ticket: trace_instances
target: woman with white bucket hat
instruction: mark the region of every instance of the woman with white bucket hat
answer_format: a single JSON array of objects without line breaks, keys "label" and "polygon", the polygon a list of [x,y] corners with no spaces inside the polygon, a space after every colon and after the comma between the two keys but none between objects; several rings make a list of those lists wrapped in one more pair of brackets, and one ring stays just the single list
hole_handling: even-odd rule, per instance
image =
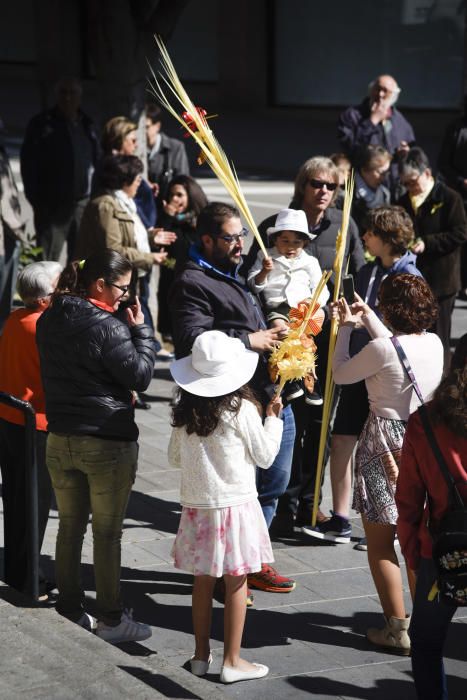
[{"label": "woman with white bucket hat", "polygon": [[225,683],[264,677],[268,672],[266,665],[250,663],[240,657],[240,648],[246,612],[247,574],[260,571],[263,562],[273,562],[273,556],[267,528],[257,497],[255,473],[257,466],[266,469],[272,464],[279,450],[282,434],[281,399],[273,399],[266,408],[264,426],[260,414],[261,408],[247,384],[254,374],[258,360],[258,354],[245,348],[242,342],[219,331],[208,331],[196,337],[191,355],[173,362],[170,367],[171,374],[180,388],[173,406],[169,459],[171,466],[182,468],[181,493],[182,516],[172,552],[176,567],[194,573],[193,600],[193,622],[196,647],[190,663],[192,673],[199,676],[206,674],[212,661],[210,650],[210,634],[213,591],[217,578],[224,577],[226,589],[224,620],[224,654],[220,680]]}]

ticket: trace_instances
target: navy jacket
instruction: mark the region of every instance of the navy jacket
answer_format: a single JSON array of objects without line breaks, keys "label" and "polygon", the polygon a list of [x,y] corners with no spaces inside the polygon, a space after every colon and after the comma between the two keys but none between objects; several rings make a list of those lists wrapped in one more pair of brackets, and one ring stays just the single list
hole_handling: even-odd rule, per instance
[{"label": "navy jacket", "polygon": [[[215,268],[203,259],[198,249],[193,245],[190,251],[190,258],[180,270],[175,279],[169,294],[169,302],[172,313],[172,327],[175,350],[177,358],[189,355],[194,341],[198,335],[208,330],[219,330],[232,337],[238,338],[250,349],[248,335],[266,327],[263,315],[256,298],[236,274],[229,275]],[[258,397],[264,404],[273,396],[274,388],[269,378],[266,358],[260,354],[258,367],[251,383],[258,393]]]},{"label": "navy jacket", "polygon": [[154,227],[156,225],[157,217],[157,211],[156,204],[152,188],[150,186],[147,181],[143,179],[139,186],[134,200],[137,208],[137,212],[144,225],[147,229]]},{"label": "navy jacket", "polygon": [[[384,128],[382,123],[375,125],[370,121],[370,104],[367,97],[362,103],[356,106],[350,106],[341,113],[338,120],[337,133],[337,138],[342,150],[353,160],[357,151],[364,145],[379,145],[385,148],[391,155],[395,154],[401,141],[405,141],[411,146],[415,144],[415,135],[412,127],[402,114],[394,106],[389,121],[388,128]],[[399,178],[397,158],[394,158],[391,167],[391,188],[393,191]]]},{"label": "navy jacket", "polygon": [[347,107],[339,116],[337,131],[337,137],[342,150],[352,158],[358,148],[369,144],[383,146],[391,155],[395,153],[401,141],[405,141],[410,145],[415,144],[415,135],[412,127],[402,114],[394,106],[389,121],[392,128],[385,130],[382,123],[375,125],[370,119],[371,112],[369,100],[367,97],[360,105]]},{"label": "navy jacket", "polygon": [[37,324],[36,338],[40,357],[42,379],[45,393],[48,428],[50,432],[75,435],[90,435],[118,440],[135,441],[138,436],[138,429],[134,420],[134,411],[131,390],[144,391],[152,379],[155,357],[154,333],[150,327],[143,324],[130,328],[112,314],[79,297],[71,296],[59,296],[41,316]]}]

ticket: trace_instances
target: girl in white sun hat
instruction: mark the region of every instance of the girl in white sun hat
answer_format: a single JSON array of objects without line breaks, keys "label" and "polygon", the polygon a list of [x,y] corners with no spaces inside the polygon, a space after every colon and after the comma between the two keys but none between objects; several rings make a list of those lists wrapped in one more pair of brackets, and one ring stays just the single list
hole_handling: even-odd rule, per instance
[{"label": "girl in white sun hat", "polygon": [[211,615],[214,585],[219,577],[224,577],[226,587],[224,656],[220,679],[225,683],[263,677],[269,672],[267,666],[250,663],[240,657],[240,648],[246,612],[247,574],[260,571],[262,563],[274,561],[267,527],[257,497],[255,477],[256,466],[268,469],[279,451],[283,424],[279,417],[281,406],[280,398],[271,401],[266,408],[266,417],[263,426],[260,405],[247,385],[254,373],[258,359],[257,353],[246,349],[242,342],[219,331],[208,331],[197,337],[190,356],[173,362],[170,367],[171,374],[180,388],[173,407],[172,420],[173,429],[169,445],[169,461],[172,466],[181,468],[181,496],[182,514],[172,553],[176,567],[194,574],[192,605],[196,651],[190,662],[192,672],[199,677],[206,674],[212,661],[210,650]]}]

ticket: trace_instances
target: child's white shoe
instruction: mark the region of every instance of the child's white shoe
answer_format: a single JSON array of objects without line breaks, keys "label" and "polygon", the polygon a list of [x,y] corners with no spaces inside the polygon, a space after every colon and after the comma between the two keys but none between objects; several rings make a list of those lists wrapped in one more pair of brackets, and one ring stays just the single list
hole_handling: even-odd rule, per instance
[{"label": "child's white shoe", "polygon": [[248,671],[242,671],[231,667],[225,666],[222,667],[220,677],[220,681],[224,683],[231,683],[241,681],[256,679],[266,676],[269,672],[269,668],[263,664],[253,663],[255,669]]}]

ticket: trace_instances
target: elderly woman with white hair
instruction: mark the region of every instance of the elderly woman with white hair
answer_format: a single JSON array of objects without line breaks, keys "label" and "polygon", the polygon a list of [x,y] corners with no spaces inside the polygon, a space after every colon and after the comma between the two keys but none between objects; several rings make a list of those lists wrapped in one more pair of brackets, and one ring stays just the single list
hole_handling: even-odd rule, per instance
[{"label": "elderly woman with white hair", "polygon": [[[39,551],[41,546],[48,519],[52,490],[45,459],[47,432],[47,422],[45,412],[45,401],[40,372],[39,356],[36,344],[36,324],[39,317],[48,306],[62,268],[58,262],[47,261],[34,263],[25,267],[18,276],[17,290],[25,306],[12,312],[6,322],[0,342],[0,391],[31,403],[36,412],[36,440],[38,475],[39,509]],[[4,581],[14,588],[24,590],[27,583],[28,568],[27,527],[29,515],[27,505],[25,476],[27,469],[25,450],[25,431],[23,414],[17,410],[0,403],[0,465],[2,477],[2,493],[4,512]],[[40,593],[46,593],[47,582],[43,579]]]}]

